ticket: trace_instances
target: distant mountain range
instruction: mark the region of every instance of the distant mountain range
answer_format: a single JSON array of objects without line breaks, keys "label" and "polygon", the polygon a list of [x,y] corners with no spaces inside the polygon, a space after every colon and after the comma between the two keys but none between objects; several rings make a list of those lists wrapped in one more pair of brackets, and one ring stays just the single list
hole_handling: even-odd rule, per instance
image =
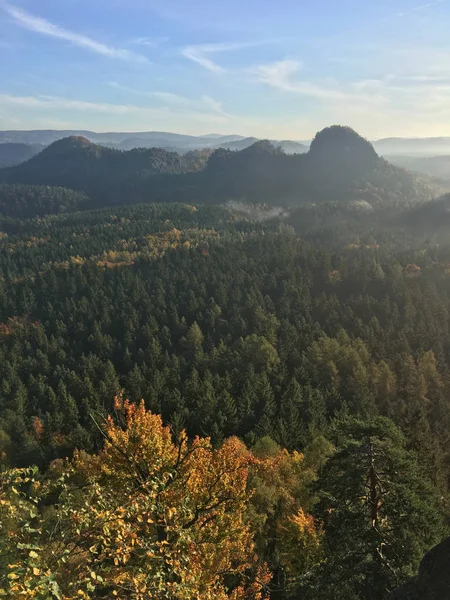
[{"label": "distant mountain range", "polygon": [[396,166],[407,169],[411,171],[421,172],[433,177],[450,182],[450,155],[441,155],[429,157],[410,155],[387,155],[386,159]]},{"label": "distant mountain range", "polygon": [[27,143],[12,142],[8,143],[0,143],[0,168],[12,166],[19,164],[31,158],[43,150],[45,146],[41,144]]},{"label": "distant mountain range", "polygon": [[[63,187],[85,192],[92,200],[93,206],[156,201],[176,201],[218,203],[233,199],[287,206],[291,207],[313,202],[363,202],[375,206],[386,205],[393,206],[429,200],[445,192],[429,178],[416,176],[381,159],[371,144],[347,127],[333,126],[318,133],[307,152],[288,155],[283,152],[283,144],[246,138],[226,142],[226,147],[190,151],[182,155],[160,148],[120,150],[93,143],[83,136],[72,136],[54,142],[35,157],[17,166],[0,170],[0,182],[8,184],[25,184]],[[239,151],[229,150],[239,148],[239,143],[245,147]]]},{"label": "distant mountain range", "polygon": [[404,155],[428,157],[442,155],[450,155],[450,137],[434,137],[430,138],[388,138],[377,140],[373,144],[377,152],[383,156],[398,155]]},{"label": "distant mountain range", "polygon": [[224,136],[216,134],[201,136],[194,136],[163,132],[110,132],[100,133],[84,130],[36,130],[24,131],[0,131],[0,143],[10,142],[33,143],[48,145],[63,138],[74,136],[83,137],[94,143],[105,145],[118,145],[130,139],[140,143],[151,144],[156,148],[162,144],[172,147],[191,149],[207,147],[212,147],[218,144],[244,139],[244,136],[236,135],[228,135]]},{"label": "distant mountain range", "polygon": [[[0,131],[0,147],[6,144],[26,144],[31,145],[35,148],[40,147],[35,153],[44,147],[54,142],[67,137],[83,137],[94,143],[122,150],[130,150],[136,148],[150,148],[155,147],[183,153],[193,150],[206,149],[214,149],[222,147],[240,151],[256,142],[258,138],[233,135],[210,134],[203,136],[193,136],[163,132],[135,132],[131,133],[123,132],[98,133],[90,131],[62,130],[36,130],[34,131]],[[272,140],[273,144],[278,147],[282,147],[287,154],[308,152],[308,146],[297,142]],[[7,151],[3,146],[3,154]]]},{"label": "distant mountain range", "polygon": [[[96,144],[127,151],[136,148],[161,148],[183,154],[195,150],[226,148],[232,150],[242,150],[254,144],[260,138],[237,135],[223,135],[215,133],[197,136],[163,132],[110,132],[102,133],[80,130],[43,130],[13,131],[0,131],[0,168],[15,165],[27,160],[55,141],[72,136],[83,137]],[[386,138],[372,142],[376,152],[399,166],[415,170],[448,179],[446,166],[423,163],[419,160],[414,163],[413,158],[421,159],[430,157],[450,155],[450,137],[431,138]],[[302,154],[308,152],[310,141],[270,140],[273,146],[281,148],[286,154]]]}]

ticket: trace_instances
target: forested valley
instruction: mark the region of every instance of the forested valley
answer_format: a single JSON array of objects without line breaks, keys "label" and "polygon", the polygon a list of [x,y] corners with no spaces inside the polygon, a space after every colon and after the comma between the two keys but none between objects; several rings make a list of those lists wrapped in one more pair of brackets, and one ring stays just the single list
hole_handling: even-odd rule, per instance
[{"label": "forested valley", "polygon": [[449,534],[450,501],[450,196],[440,182],[412,175],[379,158],[370,144],[345,127],[319,132],[307,154],[288,156],[263,141],[239,152],[220,150],[180,156],[157,149],[125,152],[101,148],[80,139],[61,140],[21,165],[0,170],[0,390],[0,595],[4,598],[166,600],[383,600],[415,572],[424,553]]}]

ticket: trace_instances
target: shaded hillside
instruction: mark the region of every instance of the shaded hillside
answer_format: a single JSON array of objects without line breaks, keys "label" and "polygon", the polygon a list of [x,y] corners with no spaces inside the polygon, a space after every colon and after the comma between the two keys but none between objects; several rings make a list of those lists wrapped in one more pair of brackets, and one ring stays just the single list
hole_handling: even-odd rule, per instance
[{"label": "shaded hillside", "polygon": [[42,217],[48,214],[55,214],[87,209],[92,203],[84,193],[60,187],[54,187],[33,185],[17,184],[0,184],[0,216],[15,219],[23,219],[35,217]]},{"label": "shaded hillside", "polygon": [[281,140],[283,141],[273,142],[276,147],[280,147],[286,154],[301,154],[309,152],[309,146],[299,142],[287,140]]},{"label": "shaded hillside", "polygon": [[224,148],[230,150],[235,150],[239,151],[249,147],[255,143],[259,141],[258,138],[252,137],[248,137],[243,139],[239,140],[228,141],[223,143],[220,143],[218,147]]},{"label": "shaded hillside", "polygon": [[213,190],[216,198],[238,197],[254,201],[262,201],[274,204],[284,203],[291,206],[318,201],[365,201],[375,205],[396,205],[411,204],[432,199],[442,192],[442,188],[429,178],[411,174],[388,163],[377,155],[372,145],[348,127],[333,126],[318,133],[311,145],[309,152],[302,155],[287,155],[267,141],[259,142],[239,153],[221,149],[213,153],[202,176],[208,190]]},{"label": "shaded hillside", "polygon": [[326,194],[347,188],[359,179],[366,181],[370,179],[373,172],[380,167],[380,160],[372,145],[348,127],[332,126],[320,131],[313,140],[307,157],[308,175],[311,187],[315,188],[321,192]]},{"label": "shaded hillside", "polygon": [[209,159],[213,151],[212,149],[206,148],[201,150],[193,150],[189,151],[182,155],[182,159],[183,169],[186,172],[197,171],[202,170],[206,166]]},{"label": "shaded hillside", "polygon": [[420,206],[412,208],[411,210],[400,215],[396,220],[396,224],[410,229],[418,233],[434,235],[438,234],[444,230],[448,230],[450,226],[450,193],[444,196]]},{"label": "shaded hillside", "polygon": [[40,144],[12,143],[0,143],[0,168],[2,168],[17,165],[31,158],[40,152],[45,147]]},{"label": "shaded hillside", "polygon": [[[275,147],[279,148],[287,154],[303,154],[309,151],[309,147],[303,144],[294,141],[286,140],[280,141],[274,140],[270,140],[270,143]],[[219,144],[221,148],[225,148],[231,150],[242,150],[251,146],[259,141],[258,138],[250,137],[241,140],[233,141]]]},{"label": "shaded hillside", "polygon": [[209,152],[189,153],[183,157],[160,148],[132,150],[125,152],[93,144],[83,137],[71,137],[54,143],[40,154],[22,165],[0,171],[0,181],[8,183],[21,183],[60,186],[84,191],[97,203],[103,204],[157,201],[201,201],[215,204],[230,199],[240,199],[277,205],[294,206],[304,203],[330,201],[365,201],[374,205],[409,205],[431,199],[444,192],[432,180],[418,177],[391,165],[377,155],[372,145],[348,127],[333,126],[317,134],[308,153],[288,155],[268,141],[259,141],[241,151],[233,151],[221,148],[213,152],[204,168]]},{"label": "shaded hillside", "polygon": [[130,137],[118,143],[111,143],[100,141],[96,143],[121,150],[131,150],[137,148],[161,148],[183,154],[190,151],[203,150],[208,148],[212,150],[224,144],[238,144],[241,142],[234,136],[225,136],[214,139],[200,137],[186,136],[181,136],[174,134],[158,134],[156,133],[148,136],[138,137]]},{"label": "shaded hillside", "polygon": [[93,144],[83,137],[71,137],[55,142],[34,158],[23,164],[0,172],[0,180],[4,182],[58,186],[84,191],[98,202],[113,202],[121,200],[120,195],[129,185],[134,186],[140,181],[145,181],[154,176],[166,173],[180,173],[185,169],[183,160],[178,154],[169,152],[159,148],[148,149],[137,149],[125,152]]}]

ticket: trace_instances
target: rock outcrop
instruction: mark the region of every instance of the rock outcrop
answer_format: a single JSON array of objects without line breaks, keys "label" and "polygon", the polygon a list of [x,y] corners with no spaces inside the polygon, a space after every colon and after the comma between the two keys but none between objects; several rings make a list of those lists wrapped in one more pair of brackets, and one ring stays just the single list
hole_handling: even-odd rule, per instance
[{"label": "rock outcrop", "polygon": [[395,591],[389,596],[388,600],[450,600],[450,537],[427,553],[421,562],[418,575],[410,580],[403,586]]}]

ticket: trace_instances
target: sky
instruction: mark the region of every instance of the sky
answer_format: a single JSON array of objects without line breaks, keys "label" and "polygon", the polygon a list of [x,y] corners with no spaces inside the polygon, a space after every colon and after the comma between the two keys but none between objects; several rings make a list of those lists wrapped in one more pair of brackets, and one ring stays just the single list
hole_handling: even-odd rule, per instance
[{"label": "sky", "polygon": [[336,124],[349,125],[368,138],[450,136],[450,0],[218,0],[7,0],[0,0],[0,129],[77,129],[99,131],[167,131],[197,135],[212,133],[235,134],[276,139],[308,139],[325,126]]}]

